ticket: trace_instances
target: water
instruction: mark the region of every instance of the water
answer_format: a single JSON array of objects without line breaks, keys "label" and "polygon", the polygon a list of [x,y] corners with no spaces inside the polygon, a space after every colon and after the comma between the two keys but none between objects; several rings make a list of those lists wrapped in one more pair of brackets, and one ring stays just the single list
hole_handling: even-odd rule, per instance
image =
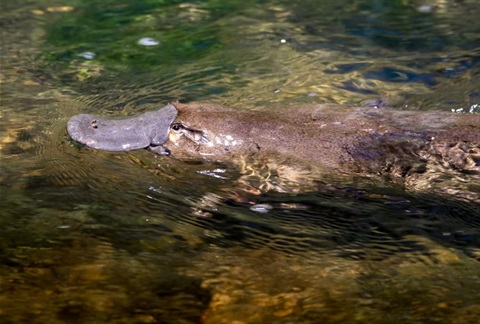
[{"label": "water", "polygon": [[[199,323],[273,323],[472,322],[480,316],[479,219],[478,204],[448,195],[443,196],[427,191],[407,192],[397,186],[382,186],[364,179],[333,179],[337,186],[326,183],[317,190],[297,193],[237,193],[239,170],[229,164],[184,162],[146,152],[110,153],[76,148],[65,133],[65,123],[73,114],[133,115],[162,106],[171,99],[211,101],[245,109],[271,104],[318,103],[359,104],[367,100],[387,98],[396,109],[429,110],[467,109],[479,102],[480,27],[477,2],[415,1],[235,1],[213,1],[163,2],[72,1],[68,2],[3,1],[0,16],[1,54],[0,179],[0,320],[5,323],[107,323]],[[202,216],[196,206],[201,202],[212,202]],[[467,184],[462,190],[478,190],[478,183]]]}]

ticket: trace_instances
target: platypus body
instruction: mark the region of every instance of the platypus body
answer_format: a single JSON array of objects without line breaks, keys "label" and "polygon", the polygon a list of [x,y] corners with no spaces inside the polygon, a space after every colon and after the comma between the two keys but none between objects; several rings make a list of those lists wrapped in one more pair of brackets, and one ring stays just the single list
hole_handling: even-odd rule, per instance
[{"label": "platypus body", "polygon": [[443,112],[416,112],[362,107],[348,108],[331,105],[304,105],[281,108],[267,107],[254,110],[237,109],[209,103],[194,103],[184,104],[173,102],[157,111],[125,119],[109,119],[91,115],[79,115],[72,117],[67,126],[68,133],[76,141],[97,149],[111,151],[122,151],[145,148],[181,159],[205,159],[224,162],[234,162],[246,157],[253,159],[274,155],[283,157],[291,163],[310,166],[328,172],[336,172],[378,175],[387,174],[399,179],[407,178],[411,174],[425,172],[429,161],[464,174],[480,175],[480,115]]}]

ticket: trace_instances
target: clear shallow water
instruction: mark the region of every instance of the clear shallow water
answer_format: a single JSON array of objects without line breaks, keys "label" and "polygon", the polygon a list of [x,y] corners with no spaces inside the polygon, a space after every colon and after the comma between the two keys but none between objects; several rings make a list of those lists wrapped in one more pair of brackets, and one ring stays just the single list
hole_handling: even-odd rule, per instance
[{"label": "clear shallow water", "polygon": [[[277,323],[296,322],[472,322],[480,315],[479,218],[477,204],[426,192],[408,193],[394,186],[380,187],[376,183],[337,178],[335,187],[326,185],[315,192],[292,194],[269,193],[258,196],[245,193],[241,201],[227,194],[236,188],[239,172],[233,166],[210,163],[187,163],[141,151],[118,154],[76,149],[69,141],[64,129],[69,116],[86,111],[110,115],[130,115],[153,109],[172,99],[214,101],[246,109],[270,103],[327,102],[355,104],[380,97],[388,97],[396,107],[408,109],[447,110],[478,104],[478,80],[479,28],[475,0],[459,3],[429,2],[436,9],[423,14],[418,8],[423,2],[403,5],[399,2],[312,2],[231,2],[230,6],[213,1],[159,5],[153,0],[141,6],[115,2],[59,3],[15,2],[2,3],[1,119],[0,316],[3,322],[136,322]],[[194,204],[212,192],[225,198],[207,218],[195,215]],[[157,39],[160,45],[145,48],[136,43],[145,36]],[[252,204],[265,205],[273,207],[268,213],[252,212]],[[95,53],[95,59],[85,59],[85,52]]]}]

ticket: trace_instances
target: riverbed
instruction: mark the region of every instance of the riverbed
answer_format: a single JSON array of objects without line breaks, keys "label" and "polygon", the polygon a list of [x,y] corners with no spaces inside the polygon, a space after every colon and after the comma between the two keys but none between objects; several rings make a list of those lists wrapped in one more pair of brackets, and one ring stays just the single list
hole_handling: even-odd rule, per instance
[{"label": "riverbed", "polygon": [[[67,1],[20,1],[3,1],[0,16],[1,55],[0,82],[0,322],[5,323],[440,323],[473,323],[480,315],[480,202],[463,198],[479,190],[478,175],[450,174],[446,195],[425,188],[414,192],[397,185],[380,186],[365,179],[335,179],[321,184],[316,191],[268,192],[244,192],[240,200],[228,194],[239,189],[240,170],[231,165],[212,161],[181,161],[142,150],[116,153],[91,150],[73,143],[65,131],[67,119],[78,113],[93,113],[108,116],[129,116],[160,108],[171,100],[216,102],[240,109],[254,109],[263,105],[330,104],[357,106],[385,99],[391,109],[477,113],[480,102],[480,27],[477,1],[244,1]],[[198,214],[197,203],[211,197],[220,198],[204,213]]]}]

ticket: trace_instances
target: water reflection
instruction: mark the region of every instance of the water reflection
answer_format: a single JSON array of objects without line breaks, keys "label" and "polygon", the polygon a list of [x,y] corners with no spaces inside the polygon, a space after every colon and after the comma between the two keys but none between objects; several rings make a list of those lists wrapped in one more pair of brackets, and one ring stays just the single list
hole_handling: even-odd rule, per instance
[{"label": "water reflection", "polygon": [[[408,193],[399,187],[341,178],[301,194],[273,193],[233,195],[240,172],[227,164],[184,162],[143,152],[108,153],[76,148],[64,133],[67,118],[80,112],[110,115],[130,115],[149,110],[172,99],[217,101],[247,109],[274,102],[357,102],[380,97],[400,97],[398,107],[408,103],[427,109],[467,106],[478,101],[478,27],[474,1],[436,2],[431,13],[413,12],[420,3],[401,7],[400,2],[364,1],[319,1],[220,4],[208,1],[197,3],[166,2],[167,8],[151,0],[146,6],[112,3],[71,4],[73,10],[61,12],[62,3],[51,2],[51,11],[36,2],[2,3],[0,31],[2,35],[0,138],[0,306],[0,321],[5,323],[124,322],[237,323],[392,322],[474,322],[480,316],[478,262],[480,256],[478,203],[429,193]],[[137,66],[129,63],[128,48],[143,37],[158,37],[160,57],[154,48],[135,48]],[[128,38],[117,28],[85,24],[84,14],[106,24],[117,22],[131,34]],[[212,197],[212,205],[203,206],[209,217],[199,217],[196,210],[205,197]],[[82,30],[81,47],[67,30],[69,25]],[[72,43],[53,37],[52,27],[64,32]],[[92,59],[75,55],[90,52],[97,54]],[[166,52],[163,37],[171,29]],[[59,59],[46,62],[46,52]],[[424,34],[418,32],[421,26],[430,26]],[[265,214],[251,206],[264,206]],[[146,36],[144,30],[159,31]],[[189,44],[190,36],[200,41]],[[472,183],[466,190],[478,189]]]},{"label": "water reflection", "polygon": [[[251,2],[243,3],[235,2],[224,6],[208,1],[196,4],[183,4],[171,3],[117,6],[106,2],[99,6],[78,7],[71,15],[72,21],[60,21],[49,29],[47,67],[57,69],[58,63],[68,66],[56,76],[65,84],[69,84],[83,94],[106,96],[107,88],[110,98],[104,107],[115,107],[146,99],[164,103],[171,99],[192,100],[213,100],[230,105],[249,108],[274,102],[322,102],[357,103],[374,96],[396,97],[395,105],[412,109],[438,109],[439,104],[449,108],[474,104],[476,99],[469,96],[478,92],[471,82],[471,76],[478,75],[478,62],[479,26],[471,13],[477,5],[474,1],[447,4],[443,2],[431,4],[432,10],[426,13],[418,10],[423,3],[412,3],[359,0],[355,1],[325,1],[320,5],[315,1],[260,3]],[[159,45],[146,48],[137,44],[138,39],[147,36],[160,41]],[[77,55],[90,51],[98,53],[94,60],[81,60]],[[81,29],[82,40],[70,36],[73,29]],[[438,87],[450,90],[447,96],[439,98]],[[109,22],[122,25],[122,30],[106,28]],[[126,92],[133,92],[138,96],[125,96]],[[144,30],[151,31],[151,35],[145,35]]]}]

